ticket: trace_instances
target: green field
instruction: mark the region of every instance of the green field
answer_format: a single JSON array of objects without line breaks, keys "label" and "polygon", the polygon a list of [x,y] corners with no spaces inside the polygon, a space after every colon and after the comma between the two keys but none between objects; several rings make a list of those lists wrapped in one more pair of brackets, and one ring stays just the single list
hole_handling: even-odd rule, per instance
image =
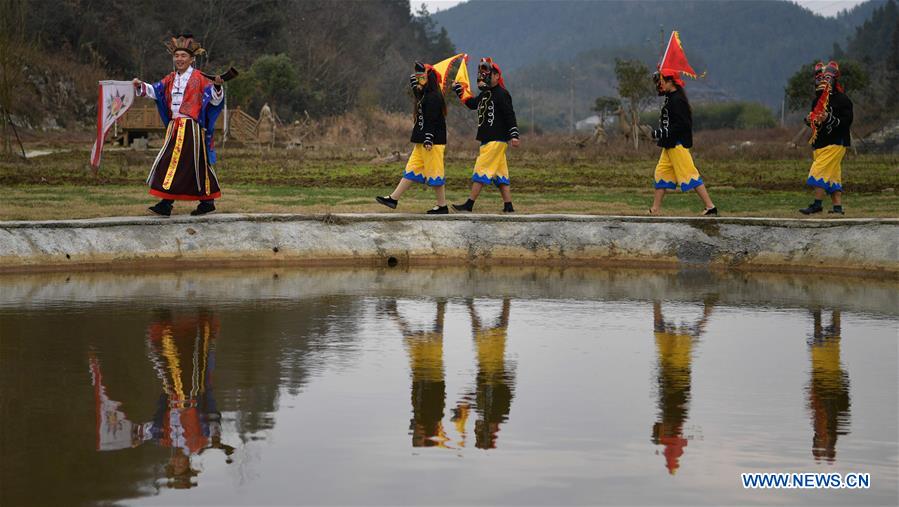
[{"label": "green field", "polygon": [[[220,151],[217,169],[224,195],[217,203],[219,212],[389,212],[374,201],[373,196],[390,192],[400,177],[406,158],[386,162],[372,149],[354,151],[331,147],[271,151],[229,147]],[[511,151],[509,158],[514,202],[519,213],[645,214],[652,197],[652,175],[658,150],[650,146],[635,152],[621,149],[605,150],[601,147],[578,148],[562,144],[544,144]],[[0,160],[0,220],[77,218],[140,215],[156,200],[147,194],[144,180],[157,150],[107,150],[100,173],[96,176],[87,168],[87,151],[65,151],[31,159],[28,163],[11,159]],[[694,151],[697,165],[720,212],[727,216],[802,217],[796,210],[810,202],[810,191],[804,184],[810,162],[808,149],[772,149],[763,145],[746,152],[718,147]],[[843,161],[846,217],[899,217],[899,157],[887,155],[850,155]],[[467,197],[475,150],[469,146],[448,153],[446,162],[447,194],[451,202],[463,202]],[[666,199],[663,214],[693,216],[703,208],[695,193],[672,192]],[[418,185],[403,198],[397,212],[422,212],[433,205],[433,191]],[[475,212],[496,213],[503,208],[497,191],[486,189],[478,203]],[[193,203],[178,203],[175,213],[188,213]],[[408,144],[381,148],[380,153],[408,149]]]}]

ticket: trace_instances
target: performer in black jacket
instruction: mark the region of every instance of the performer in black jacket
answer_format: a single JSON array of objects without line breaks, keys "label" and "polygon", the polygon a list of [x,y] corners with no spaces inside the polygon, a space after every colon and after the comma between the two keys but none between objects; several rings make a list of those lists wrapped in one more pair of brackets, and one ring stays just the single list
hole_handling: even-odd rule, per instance
[{"label": "performer in black jacket", "polygon": [[504,203],[503,212],[514,212],[511,197],[510,182],[506,154],[507,146],[519,147],[520,142],[518,129],[511,96],[506,88],[499,67],[488,57],[479,62],[477,86],[481,91],[478,96],[463,99],[464,89],[460,83],[454,83],[453,89],[468,108],[478,112],[478,129],[476,139],[481,142],[479,153],[473,172],[470,196],[466,203],[460,205],[452,204],[456,211],[471,212],[482,188],[488,184],[494,184],[498,187]]},{"label": "performer in black jacket", "polygon": [[414,123],[411,138],[414,148],[409,158],[401,180],[394,191],[389,195],[376,197],[376,201],[394,210],[402,194],[411,187],[414,182],[423,183],[435,189],[437,204],[426,214],[449,214],[445,196],[444,155],[446,140],[446,106],[440,82],[442,78],[431,65],[415,62],[415,73],[410,76],[410,84],[413,90],[415,102],[414,111]]},{"label": "performer in black jacket", "polygon": [[683,193],[694,188],[706,206],[701,215],[717,215],[718,211],[711,199],[689,151],[692,146],[692,111],[684,89],[684,83],[681,74],[695,77],[695,73],[688,63],[680,41],[678,32],[674,31],[654,76],[658,94],[666,98],[660,114],[659,127],[652,132],[652,137],[663,150],[654,173],[655,188],[654,199],[648,214],[654,215],[660,212],[662,201],[668,189],[676,189],[679,185]]},{"label": "performer in black jacket", "polygon": [[815,187],[814,202],[799,212],[808,215],[823,211],[823,200],[825,192],[831,196],[833,208],[828,212],[843,215],[842,200],[841,162],[851,142],[850,129],[853,119],[853,104],[846,95],[842,86],[837,80],[840,75],[839,67],[836,61],[831,61],[826,65],[820,61],[815,67],[816,96],[806,122],[812,129],[813,162],[806,183],[810,186]]}]

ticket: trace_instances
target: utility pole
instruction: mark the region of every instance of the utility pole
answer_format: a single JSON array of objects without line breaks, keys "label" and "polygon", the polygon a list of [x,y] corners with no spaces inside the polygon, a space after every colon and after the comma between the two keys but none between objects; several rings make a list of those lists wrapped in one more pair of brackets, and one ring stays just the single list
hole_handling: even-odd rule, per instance
[{"label": "utility pole", "polygon": [[574,119],[574,87],[575,71],[575,67],[573,64],[571,67],[570,90],[570,134],[574,133],[575,126]]},{"label": "utility pole", "polygon": [[785,102],[786,94],[782,99],[781,121],[780,125],[782,129],[785,125]]},{"label": "utility pole", "polygon": [[534,116],[536,97],[536,92],[533,88],[529,93],[530,97],[530,129],[532,134],[536,134],[535,114]]},{"label": "utility pole", "polygon": [[[660,32],[660,48],[659,50],[660,58],[664,56],[663,54],[666,48],[665,34],[664,27],[661,23],[659,26]],[[660,62],[661,64],[661,59]]]}]

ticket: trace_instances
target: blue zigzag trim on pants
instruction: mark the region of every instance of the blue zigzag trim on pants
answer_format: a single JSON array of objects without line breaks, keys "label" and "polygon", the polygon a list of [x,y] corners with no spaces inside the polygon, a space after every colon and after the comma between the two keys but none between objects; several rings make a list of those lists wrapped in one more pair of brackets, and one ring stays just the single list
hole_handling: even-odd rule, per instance
[{"label": "blue zigzag trim on pants", "polygon": [[404,171],[403,178],[419,183],[424,183],[428,185],[428,186],[437,187],[445,185],[445,178],[439,178],[441,177],[433,178],[427,178],[422,174],[417,174],[413,172],[408,172]]},{"label": "blue zigzag trim on pants", "polygon": [[485,175],[479,174],[475,172],[470,179],[474,182],[480,183],[486,185],[492,184],[491,183],[491,178]]},{"label": "blue zigzag trim on pants", "polygon": [[661,180],[656,181],[654,185],[656,189],[675,189],[678,185],[674,182],[670,182],[665,180]]},{"label": "blue zigzag trim on pants", "polygon": [[703,184],[701,177],[696,179],[691,179],[689,182],[681,184],[681,192],[685,192],[695,188]]},{"label": "blue zigzag trim on pants", "polygon": [[819,187],[824,189],[827,194],[831,194],[838,191],[842,192],[842,187],[841,183],[836,183],[826,182],[823,178],[819,179],[815,179],[813,176],[809,176],[806,182],[807,185],[814,187]]},{"label": "blue zigzag trim on pants", "polygon": [[479,174],[475,172],[472,176],[471,181],[479,183],[486,185],[490,185],[492,184],[497,186],[506,185],[510,185],[510,179],[506,177],[501,177],[497,176],[490,178],[485,175]]}]

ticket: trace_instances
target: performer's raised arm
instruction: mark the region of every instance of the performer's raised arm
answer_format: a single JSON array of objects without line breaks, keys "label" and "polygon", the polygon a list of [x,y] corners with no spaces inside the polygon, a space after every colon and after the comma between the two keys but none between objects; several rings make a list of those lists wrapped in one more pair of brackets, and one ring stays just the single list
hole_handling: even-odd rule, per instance
[{"label": "performer's raised arm", "polygon": [[[463,104],[470,109],[473,110],[477,109],[478,102],[477,97],[472,96],[467,99],[462,101]],[[453,91],[460,97],[460,101],[464,93],[463,85],[455,81],[452,86]]]},{"label": "performer's raised arm", "polygon": [[140,97],[146,97],[156,101],[156,97],[157,99],[153,86],[148,83],[146,83],[135,77],[132,82],[134,86],[135,90],[135,94]]},{"label": "performer's raised arm", "polygon": [[222,85],[223,83],[221,76],[216,76],[211,91],[211,97],[210,104],[214,106],[220,105],[224,99],[224,90]]}]

